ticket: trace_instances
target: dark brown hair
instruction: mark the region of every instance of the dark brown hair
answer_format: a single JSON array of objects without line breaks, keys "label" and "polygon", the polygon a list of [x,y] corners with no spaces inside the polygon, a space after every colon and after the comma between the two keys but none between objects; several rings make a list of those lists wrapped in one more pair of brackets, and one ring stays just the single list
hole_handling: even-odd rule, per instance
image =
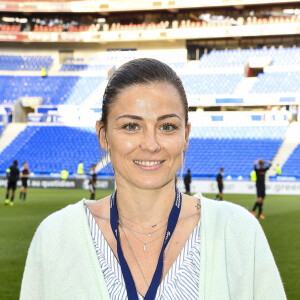
[{"label": "dark brown hair", "polygon": [[107,123],[108,115],[118,95],[125,89],[131,86],[141,84],[148,84],[158,82],[162,82],[170,84],[177,90],[185,110],[185,123],[187,126],[188,120],[188,106],[186,94],[181,80],[172,68],[166,64],[158,60],[149,58],[141,58],[132,60],[124,64],[113,74],[108,83],[103,96],[102,115],[100,120],[103,124],[104,128],[107,128]]}]

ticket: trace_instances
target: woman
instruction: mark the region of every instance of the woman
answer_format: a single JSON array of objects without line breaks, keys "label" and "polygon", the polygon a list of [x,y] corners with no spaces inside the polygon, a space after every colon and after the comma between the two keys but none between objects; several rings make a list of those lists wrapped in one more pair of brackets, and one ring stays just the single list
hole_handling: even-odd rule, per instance
[{"label": "woman", "polygon": [[286,299],[279,274],[264,234],[256,219],[243,208],[226,202],[216,203],[201,196],[200,199],[179,193],[175,186],[175,177],[184,160],[190,128],[186,95],[180,79],[170,67],[154,59],[136,59],[121,66],[109,81],[103,99],[102,116],[96,127],[101,147],[109,153],[114,172],[117,189],[111,196],[97,201],[81,201],[53,214],[43,221],[36,232],[29,250],[22,284],[21,299],[143,299],[214,299],[218,300],[235,299]]}]

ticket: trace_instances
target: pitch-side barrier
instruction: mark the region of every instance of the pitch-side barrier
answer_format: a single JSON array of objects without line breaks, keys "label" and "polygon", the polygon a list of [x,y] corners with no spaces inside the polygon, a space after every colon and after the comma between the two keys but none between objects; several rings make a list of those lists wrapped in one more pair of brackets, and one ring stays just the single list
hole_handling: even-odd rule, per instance
[{"label": "pitch-side barrier", "polygon": [[[89,189],[89,179],[85,179],[77,178],[64,180],[55,178],[28,178],[28,188],[40,188],[49,189],[53,188],[66,189]],[[300,181],[291,182],[287,181],[266,181],[266,194],[273,195],[300,195]],[[226,181],[225,179],[224,184],[224,194],[256,194],[255,182],[234,180]],[[218,193],[217,182],[213,180],[199,180],[193,179],[191,185],[191,193]],[[114,189],[114,181],[106,179],[98,179],[96,189],[101,190]],[[0,178],[0,187],[6,188],[7,184],[7,178]],[[179,189],[183,192],[185,191],[183,182],[180,179],[177,184]],[[18,187],[22,186],[20,179],[18,182]]]}]

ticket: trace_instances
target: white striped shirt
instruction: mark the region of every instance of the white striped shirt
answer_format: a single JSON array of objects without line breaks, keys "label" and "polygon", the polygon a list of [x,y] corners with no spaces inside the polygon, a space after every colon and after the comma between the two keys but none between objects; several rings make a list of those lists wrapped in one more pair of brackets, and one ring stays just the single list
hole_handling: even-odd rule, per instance
[{"label": "white striped shirt", "polygon": [[[186,299],[188,300],[199,299],[199,285],[200,263],[200,221],[199,221],[184,246],[179,255],[160,284],[156,294],[155,300],[161,299],[166,300]],[[120,265],[109,245],[105,239],[93,216],[86,205],[85,207],[90,229],[95,248],[108,290],[111,300],[123,300],[128,299],[124,280]],[[144,299],[139,293],[138,296],[139,300],[143,300]]]}]

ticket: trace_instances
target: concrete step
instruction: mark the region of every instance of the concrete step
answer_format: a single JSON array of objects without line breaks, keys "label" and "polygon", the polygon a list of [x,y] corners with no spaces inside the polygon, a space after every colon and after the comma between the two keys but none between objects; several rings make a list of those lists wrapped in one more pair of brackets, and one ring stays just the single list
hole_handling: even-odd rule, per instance
[{"label": "concrete step", "polygon": [[100,99],[104,93],[106,87],[108,82],[108,80],[104,80],[94,91],[83,103],[82,105],[89,107],[93,107],[101,105]]},{"label": "concrete step", "polygon": [[0,153],[17,137],[19,133],[25,129],[27,125],[26,123],[9,123],[3,131],[3,132],[0,138]]},{"label": "concrete step", "polygon": [[276,175],[276,170],[275,170],[277,163],[281,166],[285,165],[284,164],[297,146],[300,142],[300,122],[292,122],[287,130],[286,137],[274,158],[272,162],[272,166],[267,175],[270,176]]},{"label": "concrete step", "polygon": [[247,78],[243,78],[237,86],[234,92],[234,95],[245,95],[247,94],[258,79],[255,77],[245,77]]}]

